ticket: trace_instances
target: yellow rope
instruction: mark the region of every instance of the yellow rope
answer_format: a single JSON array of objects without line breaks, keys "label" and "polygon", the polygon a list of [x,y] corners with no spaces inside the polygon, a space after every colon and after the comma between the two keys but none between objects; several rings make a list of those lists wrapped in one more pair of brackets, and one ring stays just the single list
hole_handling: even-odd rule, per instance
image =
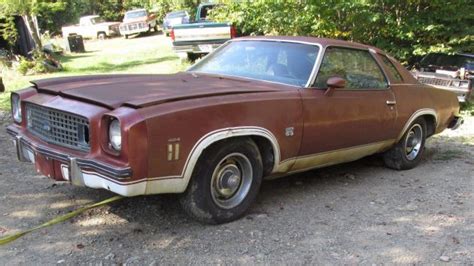
[{"label": "yellow rope", "polygon": [[0,246],[11,242],[29,233],[40,229],[46,227],[65,221],[74,217],[87,210],[101,206],[124,198],[121,196],[115,196],[113,197],[94,204],[86,206],[68,213],[64,215],[57,217],[47,222],[33,228],[0,238]]}]

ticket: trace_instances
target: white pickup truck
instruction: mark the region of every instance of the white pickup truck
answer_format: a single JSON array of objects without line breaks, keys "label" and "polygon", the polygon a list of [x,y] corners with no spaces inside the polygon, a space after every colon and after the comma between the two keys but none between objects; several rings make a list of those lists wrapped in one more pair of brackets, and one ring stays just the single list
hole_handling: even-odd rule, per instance
[{"label": "white pickup truck", "polygon": [[81,17],[78,25],[68,26],[62,27],[63,38],[66,38],[71,35],[80,35],[85,38],[91,38],[104,39],[108,37],[113,36],[120,35],[119,28],[120,22],[107,22],[98,15],[90,15]]},{"label": "white pickup truck", "polygon": [[126,11],[123,21],[120,25],[120,34],[127,39],[129,35],[141,33],[148,32],[153,28],[156,33],[158,30],[158,26],[156,14],[148,12],[146,9],[134,9],[136,10]]}]

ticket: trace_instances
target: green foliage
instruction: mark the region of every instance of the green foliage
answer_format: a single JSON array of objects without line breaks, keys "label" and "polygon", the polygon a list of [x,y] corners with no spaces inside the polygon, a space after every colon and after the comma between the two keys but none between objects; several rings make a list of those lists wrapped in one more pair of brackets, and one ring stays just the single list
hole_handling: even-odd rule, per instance
[{"label": "green foliage", "polygon": [[[42,31],[48,31],[53,34],[60,34],[62,26],[72,24],[78,23],[80,16],[95,14],[99,14],[105,19],[109,21],[122,21],[125,11],[138,8],[145,8],[151,10],[156,13],[161,21],[167,13],[179,9],[186,9],[192,12],[199,3],[197,0],[176,0],[172,1],[168,0],[83,0],[44,0],[39,1],[35,9],[38,16],[39,26]],[[14,0],[6,0],[9,1],[16,1]]]},{"label": "green foliage", "polygon": [[56,60],[50,56],[48,56],[42,51],[37,49],[33,51],[31,59],[23,57],[20,57],[19,64],[16,70],[23,75],[32,74],[36,74],[47,73],[56,71],[61,70],[61,68],[47,67],[52,65]]},{"label": "green foliage", "polygon": [[[471,99],[471,101],[462,103],[460,105],[461,113],[465,115],[472,116],[474,116],[474,103]],[[474,101],[474,98],[473,99]]]},{"label": "green foliage", "polygon": [[443,0],[347,0],[309,1],[294,0],[280,1],[264,0],[254,1],[246,0],[239,2],[225,0],[225,5],[211,11],[211,18],[218,21],[230,21],[235,25],[242,35],[291,35],[335,38],[360,42],[373,45],[385,50],[406,63],[416,56],[432,52],[473,52],[474,48],[474,6],[470,0],[447,1]]},{"label": "green foliage", "polygon": [[18,37],[18,33],[16,28],[15,26],[14,17],[12,16],[3,16],[5,17],[0,16],[0,34],[3,39],[7,41],[9,45],[13,46],[16,42]]},{"label": "green foliage", "polygon": [[42,32],[49,32],[52,34],[61,34],[61,27],[68,24],[77,23],[83,8],[80,1],[72,0],[57,0],[54,4],[50,5],[40,4],[38,11],[38,21],[39,27]]}]

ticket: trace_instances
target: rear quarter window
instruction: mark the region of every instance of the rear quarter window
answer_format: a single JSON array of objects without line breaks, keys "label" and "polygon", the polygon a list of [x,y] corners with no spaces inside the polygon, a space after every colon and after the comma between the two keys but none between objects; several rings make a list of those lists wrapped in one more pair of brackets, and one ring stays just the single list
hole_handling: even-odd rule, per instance
[{"label": "rear quarter window", "polygon": [[390,73],[393,79],[398,82],[403,82],[403,79],[401,75],[391,60],[386,56],[382,55],[381,58],[383,63],[385,67]]}]

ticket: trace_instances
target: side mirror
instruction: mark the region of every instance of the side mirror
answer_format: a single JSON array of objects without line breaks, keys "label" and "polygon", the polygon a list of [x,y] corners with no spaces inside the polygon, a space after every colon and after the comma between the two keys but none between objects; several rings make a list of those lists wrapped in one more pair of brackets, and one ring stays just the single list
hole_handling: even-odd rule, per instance
[{"label": "side mirror", "polygon": [[328,79],[326,84],[327,84],[328,89],[333,89],[344,88],[346,85],[346,80],[342,78],[338,77],[332,77]]},{"label": "side mirror", "polygon": [[334,89],[338,89],[343,88],[346,86],[346,80],[342,78],[338,77],[332,77],[328,79],[326,83],[327,87],[326,92],[325,90],[325,95],[330,96],[332,93]]}]

